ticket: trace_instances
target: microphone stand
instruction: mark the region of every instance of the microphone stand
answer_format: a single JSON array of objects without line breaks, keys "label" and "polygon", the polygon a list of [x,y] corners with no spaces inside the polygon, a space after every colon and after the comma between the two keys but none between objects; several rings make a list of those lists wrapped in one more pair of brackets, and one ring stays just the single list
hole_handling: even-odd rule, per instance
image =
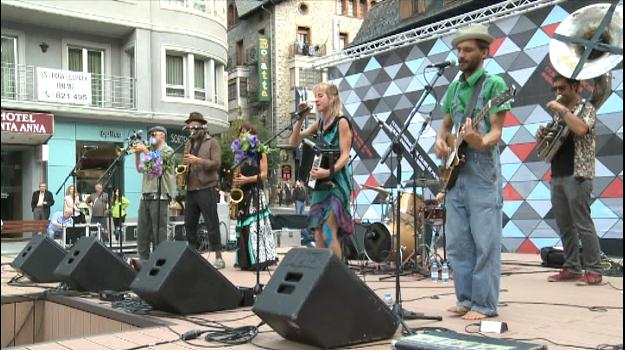
[{"label": "microphone stand", "polygon": [[[260,282],[260,235],[261,237],[260,228],[260,189],[261,185],[260,168],[260,163],[261,157],[259,157],[259,170],[256,176],[255,194],[257,207],[256,217],[257,215],[256,226],[256,231],[257,235],[256,244],[256,284],[253,289],[253,292],[255,296],[259,295],[262,291],[264,286]],[[298,115],[296,112],[297,117],[292,119],[290,124],[275,134],[269,139],[267,141],[263,142],[261,147],[270,145],[272,141],[276,139],[283,133],[288,130],[292,130],[296,122],[303,117],[303,113]],[[246,158],[245,158],[230,168],[231,171],[242,165]]]},{"label": "microphone stand", "polygon": [[[116,174],[123,158],[126,154],[125,148],[116,158],[97,181],[96,183],[102,183],[103,179],[107,177],[106,181],[103,184],[104,189],[108,190],[108,208],[112,208],[111,202],[112,198],[112,191],[111,182],[114,176],[112,175]],[[108,222],[109,228],[112,227],[112,215],[111,210],[107,210],[108,214]],[[111,251],[113,251],[112,240],[112,236],[109,231],[109,247]],[[119,254],[123,255],[121,235],[120,234],[119,245]],[[104,191],[104,190],[99,194],[98,199],[99,199]],[[120,209],[120,217],[121,215],[121,207]]]},{"label": "microphone stand", "polygon": [[[72,199],[73,203],[77,194],[76,185],[76,179],[77,175],[76,171],[81,164],[85,156],[89,149],[83,149],[82,153],[79,159],[76,163],[72,170],[71,170],[55,193],[57,196],[64,187],[69,178],[72,177],[72,185],[74,189],[74,194]],[[76,212],[74,208],[76,204],[72,204],[72,217],[75,217]],[[74,220],[72,220],[72,226],[74,229],[76,224]]]},{"label": "microphone stand", "polygon": [[[401,131],[393,137],[392,146],[385,154],[380,162],[384,163],[392,151],[396,155],[397,161],[396,176],[397,204],[401,203],[401,164],[403,154],[406,150],[401,141],[402,136],[409,126],[412,119],[432,90],[436,82],[442,75],[444,67],[439,67],[437,74],[434,80],[431,84],[427,85],[417,104],[413,107],[405,124]],[[403,323],[403,319],[420,319],[437,320],[442,321],[442,317],[438,316],[426,316],[407,311],[402,308],[401,299],[400,274],[400,267],[401,263],[400,254],[401,243],[400,234],[400,225],[398,221],[395,226],[396,230],[395,235],[395,277],[396,301],[393,307],[393,311],[406,331],[411,334],[414,332]],[[396,219],[400,220],[401,209],[398,204],[396,208]]]}]

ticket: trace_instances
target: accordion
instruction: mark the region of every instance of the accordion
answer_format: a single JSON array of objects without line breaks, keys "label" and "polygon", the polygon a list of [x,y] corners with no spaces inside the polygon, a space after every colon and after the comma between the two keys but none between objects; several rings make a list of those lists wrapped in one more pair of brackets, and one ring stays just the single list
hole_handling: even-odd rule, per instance
[{"label": "accordion", "polygon": [[336,186],[330,177],[322,180],[312,179],[309,174],[314,167],[318,167],[326,169],[330,169],[330,163],[334,164],[340,155],[339,149],[326,150],[317,148],[314,142],[305,139],[304,143],[302,143],[302,154],[298,170],[297,179],[308,185],[308,187],[314,190],[325,190],[334,188]]}]

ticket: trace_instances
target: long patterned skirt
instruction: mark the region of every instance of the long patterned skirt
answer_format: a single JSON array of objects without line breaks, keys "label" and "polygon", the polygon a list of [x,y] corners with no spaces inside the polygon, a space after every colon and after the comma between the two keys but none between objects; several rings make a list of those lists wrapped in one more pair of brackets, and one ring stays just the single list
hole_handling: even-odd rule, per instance
[{"label": "long patterned skirt", "polygon": [[[255,191],[245,191],[245,200],[239,205],[242,205],[236,228],[237,234],[238,245],[236,257],[237,265],[243,270],[255,270],[259,262],[262,269],[275,264],[277,260],[276,248],[269,217],[271,213],[267,207],[267,203],[263,190],[260,194],[260,205],[258,205],[255,196]],[[257,255],[257,249],[259,249],[259,253]]]}]

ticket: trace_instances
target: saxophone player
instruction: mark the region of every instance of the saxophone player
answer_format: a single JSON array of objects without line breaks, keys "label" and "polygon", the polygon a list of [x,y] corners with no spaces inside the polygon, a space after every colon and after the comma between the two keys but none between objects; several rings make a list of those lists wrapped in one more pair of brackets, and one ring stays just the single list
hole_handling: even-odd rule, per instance
[{"label": "saxophone player", "polygon": [[208,233],[210,249],[215,251],[215,261],[213,265],[217,269],[224,269],[225,263],[221,254],[221,245],[219,227],[219,218],[217,212],[217,204],[218,200],[216,187],[219,179],[219,171],[221,164],[221,151],[219,142],[210,135],[206,129],[206,121],[201,113],[191,112],[186,122],[185,129],[189,131],[190,137],[185,145],[183,162],[187,167],[186,195],[184,216],[185,220],[185,228],[187,240],[192,247],[198,248],[198,237],[197,233],[199,217],[202,213]]},{"label": "saxophone player", "polygon": [[[565,261],[562,270],[557,274],[548,277],[548,282],[557,282],[578,280],[579,284],[590,285],[597,285],[602,281],[599,242],[591,216],[590,206],[592,202],[591,197],[595,167],[595,133],[596,111],[592,104],[581,98],[578,92],[579,82],[557,74],[553,81],[553,91],[559,97],[547,103],[546,107],[568,126],[570,131],[561,147],[551,160],[552,179],[551,184],[551,201],[554,214],[564,249]],[[539,141],[546,135],[546,129],[541,126],[536,134]],[[580,239],[583,246],[583,257],[580,261]]]}]

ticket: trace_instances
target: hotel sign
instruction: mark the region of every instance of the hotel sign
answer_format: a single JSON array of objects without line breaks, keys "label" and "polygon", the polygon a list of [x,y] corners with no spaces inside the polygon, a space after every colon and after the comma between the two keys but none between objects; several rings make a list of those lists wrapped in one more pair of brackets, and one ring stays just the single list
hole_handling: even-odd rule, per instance
[{"label": "hotel sign", "polygon": [[23,111],[1,110],[1,122],[2,144],[44,144],[54,134],[54,118],[53,114],[45,113],[35,113]]},{"label": "hotel sign", "polygon": [[262,102],[266,102],[270,101],[271,97],[271,84],[270,61],[270,45],[269,40],[267,36],[258,36],[258,77],[259,81],[258,94],[258,100]]},{"label": "hotel sign", "polygon": [[92,101],[91,84],[91,74],[87,73],[37,67],[37,97],[39,101],[73,104],[84,105],[90,105]]}]

